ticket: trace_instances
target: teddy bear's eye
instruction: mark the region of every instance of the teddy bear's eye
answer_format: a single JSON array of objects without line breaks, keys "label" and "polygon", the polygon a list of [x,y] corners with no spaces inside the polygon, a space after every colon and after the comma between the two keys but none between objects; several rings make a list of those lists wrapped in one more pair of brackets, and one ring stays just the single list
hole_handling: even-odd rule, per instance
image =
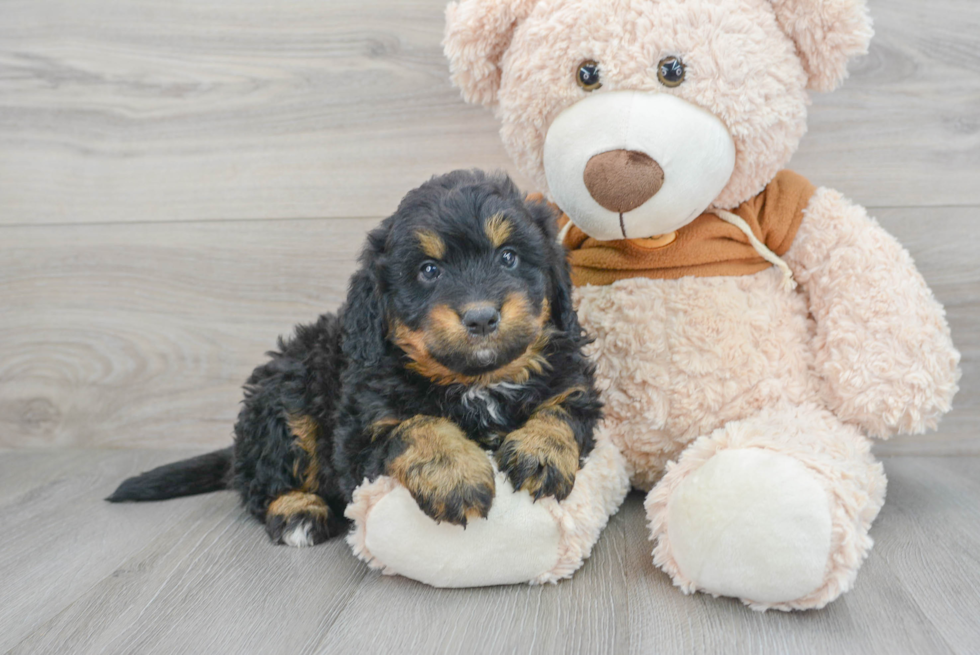
[{"label": "teddy bear's eye", "polygon": [[593,60],[588,60],[581,63],[578,68],[576,76],[576,80],[579,86],[585,90],[591,92],[601,87],[599,68],[599,64]]},{"label": "teddy bear's eye", "polygon": [[668,87],[677,87],[684,81],[686,72],[685,67],[681,60],[676,57],[670,56],[661,60],[658,65],[658,78],[661,83]]}]

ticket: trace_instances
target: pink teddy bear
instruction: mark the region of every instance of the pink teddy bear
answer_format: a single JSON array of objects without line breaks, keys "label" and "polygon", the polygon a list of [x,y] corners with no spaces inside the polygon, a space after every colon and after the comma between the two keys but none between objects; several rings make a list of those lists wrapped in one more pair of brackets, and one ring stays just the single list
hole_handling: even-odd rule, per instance
[{"label": "pink teddy bear", "polygon": [[868,531],[885,498],[884,468],[871,454],[871,439],[934,429],[957,390],[959,356],[953,346],[943,312],[907,252],[863,210],[832,189],[814,187],[799,176],[784,170],[805,131],[809,90],[830,91],[844,81],[848,58],[865,52],[873,31],[861,0],[462,0],[449,6],[445,48],[455,80],[467,100],[495,108],[504,144],[518,166],[568,217],[561,236],[569,247],[581,322],[596,340],[592,348],[608,417],[601,428],[626,457],[634,486],[644,489],[654,560],[683,591],[737,597],[758,610],[820,608],[850,588],[872,544]]}]

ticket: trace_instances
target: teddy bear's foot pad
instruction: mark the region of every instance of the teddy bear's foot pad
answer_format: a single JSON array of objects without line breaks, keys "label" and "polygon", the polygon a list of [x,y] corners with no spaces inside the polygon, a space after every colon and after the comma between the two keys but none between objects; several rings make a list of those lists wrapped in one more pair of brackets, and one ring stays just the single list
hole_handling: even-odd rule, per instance
[{"label": "teddy bear's foot pad", "polygon": [[464,527],[445,522],[437,523],[424,514],[404,487],[396,486],[373,507],[365,525],[366,544],[370,551],[393,571],[437,587],[465,587],[520,583],[532,579],[554,567],[559,555],[559,530],[556,520],[544,505],[554,499],[534,503],[526,492],[514,492],[504,473],[497,473],[497,493],[486,519],[473,519]]},{"label": "teddy bear's foot pad", "polygon": [[763,449],[750,448],[721,451],[683,481],[672,495],[667,508],[667,529],[673,556],[681,572],[701,590],[717,595],[735,597],[758,603],[790,602],[812,593],[824,583],[831,544],[831,518],[828,494],[816,475],[795,458]]},{"label": "teddy bear's foot pad", "polygon": [[433,521],[421,511],[409,492],[392,478],[384,475],[357,488],[344,514],[354,523],[347,539],[357,557],[387,574],[398,574],[438,587],[471,587],[523,583],[537,584],[552,583],[571,577],[587,558],[611,515],[621,505],[630,485],[624,457],[602,431],[597,433],[596,446],[577,473],[572,491],[561,503],[551,496],[534,501],[527,491],[515,492],[506,474],[495,469],[496,494],[486,519],[470,520],[466,527]]}]

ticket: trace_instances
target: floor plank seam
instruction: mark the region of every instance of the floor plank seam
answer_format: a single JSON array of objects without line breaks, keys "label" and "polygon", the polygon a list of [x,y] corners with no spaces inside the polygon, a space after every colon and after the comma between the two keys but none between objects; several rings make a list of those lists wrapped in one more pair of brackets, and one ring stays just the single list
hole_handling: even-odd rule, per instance
[{"label": "floor plank seam", "polygon": [[901,458],[905,459],[916,458],[943,458],[950,459],[975,458],[980,457],[980,452],[976,452],[969,448],[966,452],[959,453],[955,452],[939,452],[931,453],[911,452],[907,453],[899,452],[877,453],[875,455],[880,459],[896,459]]},{"label": "floor plank seam", "polygon": [[95,227],[172,225],[193,224],[224,224],[274,222],[357,221],[375,220],[379,222],[387,217],[374,215],[354,216],[347,215],[334,217],[330,216],[264,217],[242,218],[193,218],[166,220],[153,220],[97,221],[57,222],[36,222],[0,223],[0,230],[7,228],[57,228],[91,226]]},{"label": "floor plank seam", "polygon": [[[202,224],[222,224],[280,222],[352,221],[382,220],[387,216],[369,215],[346,215],[342,216],[293,216],[200,218],[144,220],[53,222],[30,222],[0,223],[0,230],[11,228],[53,228],[91,226],[96,227],[117,226]],[[980,209],[980,204],[935,204],[923,205],[917,204],[895,205],[863,205],[872,216],[877,210],[935,210]]]}]

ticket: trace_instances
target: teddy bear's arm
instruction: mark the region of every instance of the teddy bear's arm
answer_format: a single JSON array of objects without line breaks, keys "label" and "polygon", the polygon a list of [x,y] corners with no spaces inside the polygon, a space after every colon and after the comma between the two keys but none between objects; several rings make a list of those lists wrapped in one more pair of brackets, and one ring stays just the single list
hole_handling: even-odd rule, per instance
[{"label": "teddy bear's arm", "polygon": [[943,307],[936,300],[906,250],[861,208],[831,189],[819,189],[811,200],[796,238],[785,259],[808,297],[810,311],[816,323],[814,346],[816,372],[823,378],[825,402],[842,420],[857,424],[873,436],[887,438],[897,433],[920,433],[935,428],[940,417],[949,411],[959,377],[959,354],[953,346]]}]

